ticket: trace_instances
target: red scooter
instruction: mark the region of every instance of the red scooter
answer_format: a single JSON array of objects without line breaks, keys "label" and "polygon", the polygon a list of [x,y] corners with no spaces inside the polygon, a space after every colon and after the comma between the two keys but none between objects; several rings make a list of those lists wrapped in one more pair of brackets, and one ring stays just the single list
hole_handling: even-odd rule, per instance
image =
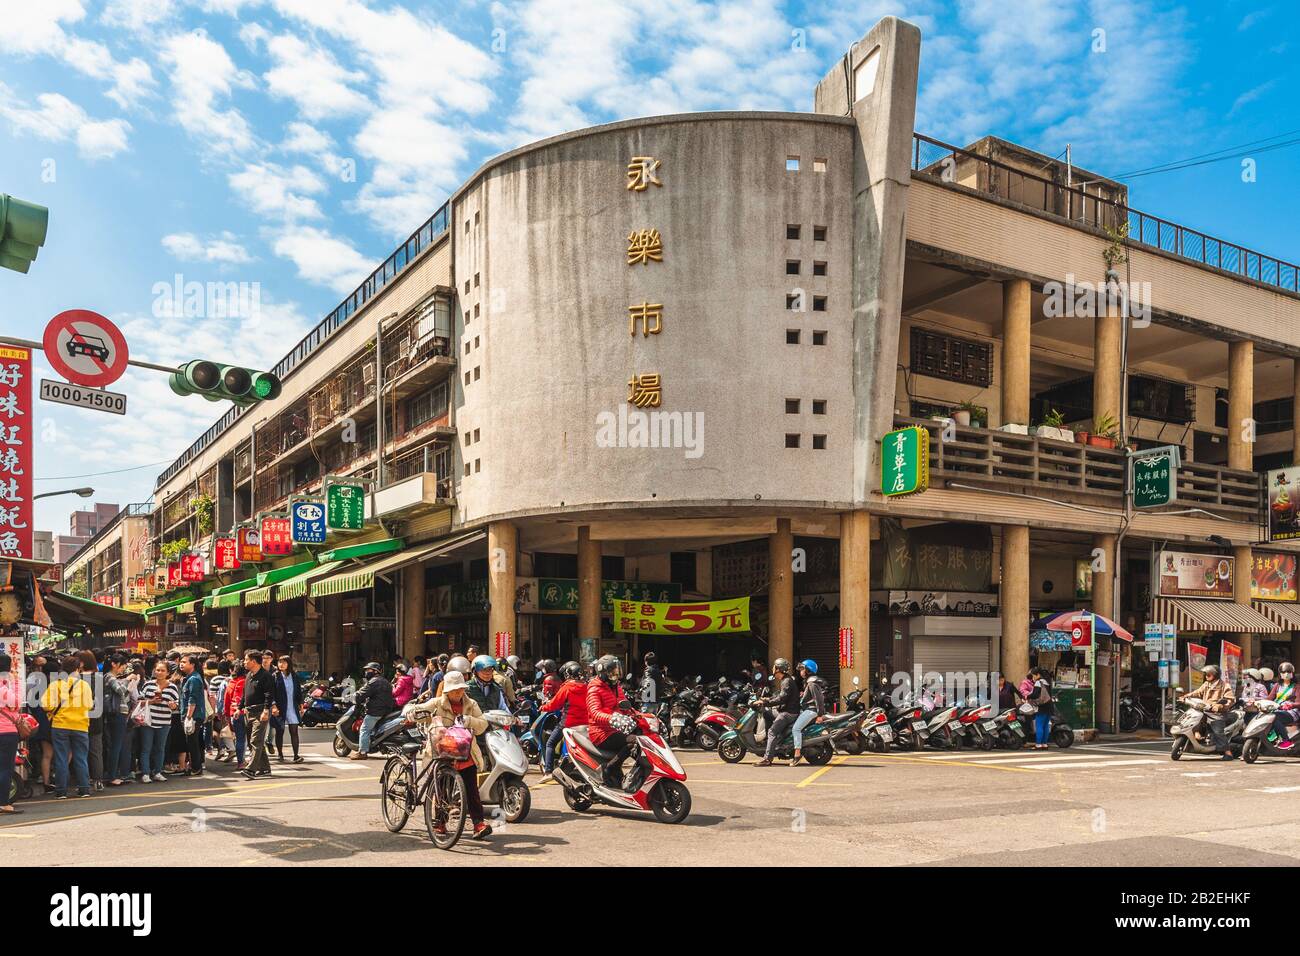
[{"label": "red scooter", "polygon": [[[643,776],[638,787],[629,793],[622,788],[623,781],[607,781],[606,771],[618,754],[612,751],[603,750],[591,741],[584,726],[564,728],[563,734],[567,753],[557,766],[554,776],[562,787],[565,801],[573,811],[582,812],[597,804],[642,813],[651,813],[663,823],[679,823],[688,816],[691,808],[691,796],[683,782],[687,776],[663,737],[661,723],[653,715],[640,714],[651,729],[628,734],[633,748],[626,759],[637,765],[630,772],[643,771]],[[638,716],[628,700],[619,703],[619,710],[631,717]]]}]

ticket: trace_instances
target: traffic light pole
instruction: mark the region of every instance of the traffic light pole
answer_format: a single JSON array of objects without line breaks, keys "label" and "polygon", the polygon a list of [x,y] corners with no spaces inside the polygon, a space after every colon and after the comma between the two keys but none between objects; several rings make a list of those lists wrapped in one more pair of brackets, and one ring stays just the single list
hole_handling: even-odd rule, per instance
[{"label": "traffic light pole", "polygon": [[[5,336],[0,336],[0,344],[24,347],[44,351],[43,343],[29,340]],[[175,367],[168,366],[131,359],[128,359],[127,365],[173,374],[179,370]]]}]

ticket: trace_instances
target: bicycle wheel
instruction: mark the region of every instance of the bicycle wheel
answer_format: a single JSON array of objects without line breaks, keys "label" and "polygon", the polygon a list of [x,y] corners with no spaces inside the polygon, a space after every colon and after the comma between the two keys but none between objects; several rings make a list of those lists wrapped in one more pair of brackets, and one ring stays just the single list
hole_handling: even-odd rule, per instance
[{"label": "bicycle wheel", "polygon": [[410,765],[400,757],[393,756],[386,762],[380,781],[382,812],[386,828],[393,833],[400,832],[408,822],[414,797],[414,782],[410,770]]},{"label": "bicycle wheel", "polygon": [[449,849],[457,843],[463,832],[468,814],[468,802],[462,778],[448,762],[440,761],[434,772],[434,776],[425,799],[424,808],[426,828],[430,839],[439,849]]}]

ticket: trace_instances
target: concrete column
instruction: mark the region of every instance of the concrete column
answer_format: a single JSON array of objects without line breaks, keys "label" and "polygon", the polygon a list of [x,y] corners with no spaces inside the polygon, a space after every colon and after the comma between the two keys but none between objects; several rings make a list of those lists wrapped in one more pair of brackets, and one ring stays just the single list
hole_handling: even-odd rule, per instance
[{"label": "concrete column", "polygon": [[[1234,558],[1234,603],[1250,606],[1251,602],[1251,580],[1252,550],[1250,546],[1237,546],[1233,548]],[[1257,635],[1250,633],[1242,633],[1236,638],[1242,649],[1242,668],[1251,667],[1261,649],[1257,642]]]},{"label": "concrete column", "polygon": [[[1094,612],[1118,622],[1118,615],[1114,606],[1114,576],[1117,558],[1115,551],[1117,536],[1113,534],[1094,535],[1093,547],[1101,550],[1104,563],[1101,571],[1094,572],[1092,580],[1092,608]],[[1094,690],[1095,706],[1095,720],[1099,728],[1104,726],[1111,732],[1115,731],[1113,709],[1115,665],[1096,666],[1096,682]],[[1100,642],[1094,634],[1094,653]]]},{"label": "concrete column", "polygon": [[[1118,422],[1122,420],[1121,410],[1122,394],[1121,376],[1122,364],[1122,318],[1118,310],[1108,310],[1108,314],[1096,317],[1094,324],[1094,358],[1093,409],[1094,421],[1108,414]],[[1113,615],[1109,609],[1104,612],[1109,617]]]},{"label": "concrete column", "polygon": [[342,595],[332,595],[318,599],[308,599],[316,602],[321,615],[322,651],[321,672],[327,677],[331,674],[343,675],[345,656],[343,636],[343,623],[341,617]]},{"label": "concrete column", "polygon": [[793,663],[794,650],[793,617],[794,598],[792,561],[793,539],[790,519],[782,518],[777,521],[777,531],[769,537],[769,667],[774,660],[782,656]]},{"label": "concrete column", "polygon": [[1235,341],[1230,343],[1229,364],[1228,467],[1234,469],[1253,470],[1253,425],[1247,441],[1247,423],[1253,416],[1253,376],[1254,364],[1253,351],[1254,343],[1250,341]]},{"label": "concrete column", "polygon": [[425,620],[425,570],[422,564],[417,563],[406,567],[402,570],[401,593],[402,604],[400,614],[402,641],[402,656],[411,661],[416,656],[425,654],[424,624]]},{"label": "concrete column", "polygon": [[577,549],[579,602],[578,619],[578,639],[600,638],[601,633],[601,575],[602,550],[600,542],[591,540],[589,526],[579,526],[578,531]]},{"label": "concrete column", "polygon": [[1001,423],[1029,424],[1030,402],[1031,289],[1027,279],[1013,279],[1003,282],[1002,385],[1001,398]]},{"label": "concrete column", "polygon": [[1293,445],[1292,464],[1300,463],[1300,359],[1293,360]]},{"label": "concrete column", "polygon": [[485,652],[495,653],[495,635],[502,631],[511,633],[511,654],[515,645],[516,636],[516,616],[514,608],[516,584],[517,528],[507,520],[489,523],[488,536],[489,633],[484,648]]},{"label": "concrete column", "polygon": [[853,678],[857,677],[864,688],[871,678],[870,654],[870,515],[866,510],[841,513],[840,520],[840,626],[853,628],[853,658],[851,667],[840,668],[840,686],[842,694],[850,692],[853,688]]},{"label": "concrete column", "polygon": [[1002,632],[1001,647],[1001,672],[1014,682],[1019,682],[1029,669],[1029,530],[1027,526],[1009,525],[1002,528],[1002,552],[1000,584],[1000,602]]},{"label": "concrete column", "polygon": [[241,658],[246,649],[244,640],[241,635],[241,622],[244,610],[241,605],[228,609],[229,647]]}]

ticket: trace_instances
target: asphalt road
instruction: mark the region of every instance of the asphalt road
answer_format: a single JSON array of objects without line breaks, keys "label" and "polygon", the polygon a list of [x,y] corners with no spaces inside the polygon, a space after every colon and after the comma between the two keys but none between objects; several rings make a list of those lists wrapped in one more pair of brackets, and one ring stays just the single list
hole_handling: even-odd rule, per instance
[{"label": "asphalt road", "polygon": [[505,826],[484,843],[465,840],[449,852],[432,847],[419,816],[395,835],[382,827],[377,782],[381,761],[353,762],[333,757],[327,731],[307,732],[304,765],[273,763],[274,777],[250,782],[223,763],[205,777],[126,787],[83,799],[23,801],[21,816],[0,818],[0,857],[8,865],[262,866],[325,863],[336,865],[438,865],[453,855],[457,862],[530,864],[745,865],[807,861],[830,865],[1030,865],[1034,866],[1295,865],[1300,862],[1300,759],[1262,759],[1253,766],[1190,755],[1175,763],[1159,742],[1079,745],[1064,751],[838,756],[827,767],[755,767],[753,757],[733,767],[702,751],[681,752],[693,798],[692,817],[677,827],[600,810],[577,814],[568,809],[558,788],[531,775],[534,808],[525,823]]}]

